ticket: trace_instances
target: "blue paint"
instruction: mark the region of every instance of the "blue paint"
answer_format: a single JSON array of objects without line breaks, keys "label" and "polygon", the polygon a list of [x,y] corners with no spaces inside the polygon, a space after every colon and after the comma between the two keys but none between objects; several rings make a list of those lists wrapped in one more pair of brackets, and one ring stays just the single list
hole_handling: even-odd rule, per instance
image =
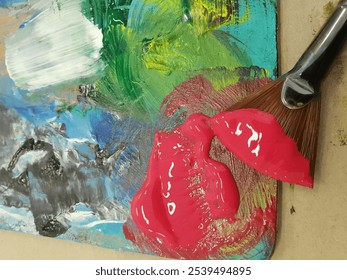
[{"label": "blue paint", "polygon": [[[58,123],[64,123],[66,127],[66,134],[68,138],[73,138],[84,139],[91,143],[97,143],[97,142],[91,130],[90,120],[92,119],[93,110],[88,110],[84,111],[80,106],[76,106],[73,110],[69,111],[65,111],[64,113],[60,114],[56,121]],[[98,109],[93,109],[96,110]]]},{"label": "blue paint", "polygon": [[84,204],[80,203],[76,205],[74,209],[75,209],[76,212],[92,212],[91,208]]},{"label": "blue paint", "polygon": [[246,259],[251,260],[262,260],[271,258],[273,247],[269,242],[265,236],[261,241],[252,248],[244,254],[242,255],[234,255],[227,257],[227,259],[234,260],[242,260]]},{"label": "blue paint", "polygon": [[[94,203],[116,203],[127,208],[131,199],[141,185],[146,169],[146,156],[150,151],[152,144],[152,135],[154,127],[140,120],[124,116],[120,117],[100,107],[83,104],[78,104],[73,109],[57,114],[57,108],[62,105],[59,101],[51,102],[54,92],[45,93],[40,99],[33,100],[28,92],[17,88],[8,76],[0,76],[0,102],[8,108],[15,110],[26,125],[34,130],[47,131],[47,141],[53,144],[55,151],[59,152],[67,146],[82,159],[78,168],[82,178],[73,178],[72,182],[86,190],[87,195],[100,195],[100,200]],[[219,29],[239,39],[242,43],[230,38],[231,43],[235,44],[250,56],[250,64],[259,65],[267,69],[270,77],[275,77],[275,72],[271,65],[276,65],[276,27],[273,23],[276,19],[276,6],[267,0],[267,10],[264,9],[263,1],[251,0],[252,12],[250,21],[237,26],[225,26]],[[64,234],[57,238],[63,239],[78,240],[109,248],[133,251],[139,251],[131,242],[125,239],[122,229],[123,224],[118,221],[100,221],[100,217],[95,210],[82,203],[78,203],[75,208],[75,218],[71,218],[71,228]],[[129,13],[128,28],[135,27],[148,33],[155,22],[147,22],[137,14],[146,9],[149,14],[155,14],[160,4],[142,0],[132,1]],[[95,164],[95,152],[90,144],[98,144],[102,149],[106,148],[110,151],[119,151],[109,171]],[[261,259],[268,258],[271,253],[263,248],[272,248],[266,240],[263,240],[243,256],[232,256],[233,259]],[[48,199],[47,195],[41,191],[41,179],[35,178],[29,171],[29,177],[32,198],[43,201]],[[33,219],[31,212],[26,209],[11,207],[10,212],[28,219],[21,225],[24,232]],[[50,126],[52,122],[65,124],[67,138],[76,138],[83,142],[73,142],[58,133]],[[0,224],[1,228],[16,230],[16,222],[10,215],[6,219],[0,218],[6,223]],[[8,7],[19,4],[26,4],[27,0],[0,0],[0,7]],[[128,171],[135,165],[137,178],[127,177]],[[38,14],[34,15],[21,24],[19,28],[25,28]],[[30,204],[29,198],[21,195],[21,200],[26,205]],[[122,141],[127,143],[123,148],[117,147]],[[176,21],[168,20],[171,24],[176,25]],[[15,135],[19,139],[24,135]]]},{"label": "blue paint", "polygon": [[28,177],[31,185],[30,196],[35,199],[38,200],[42,201],[43,203],[48,200],[47,194],[44,193],[41,188],[41,185],[38,179],[30,172],[28,172]]},{"label": "blue paint", "polygon": [[[125,250],[133,252],[138,252],[138,249],[132,245],[130,241],[126,239],[122,231],[123,223],[113,221],[108,222],[102,222],[92,227],[84,227],[73,225],[69,228],[68,232],[56,238],[63,239],[78,241],[83,243],[88,242],[88,243],[106,248],[110,248],[116,250]],[[89,239],[85,241],[85,235]]]},{"label": "blue paint", "polygon": [[152,128],[146,122],[128,117],[118,117],[113,115],[109,112],[100,109],[91,111],[89,118],[91,129],[98,143],[103,147],[104,147],[111,142],[133,142],[140,133],[140,131],[145,131]]},{"label": "blue paint", "polygon": [[[0,228],[6,230],[10,230],[15,231],[22,232],[24,227],[26,228],[26,232],[33,233],[35,233],[35,226],[33,221],[33,217],[31,212],[29,209],[25,208],[8,207],[0,204],[0,219],[2,223],[0,224]],[[5,214],[10,212],[10,215]],[[32,221],[31,223],[28,221]]]},{"label": "blue paint", "polygon": [[119,236],[123,235],[122,226],[124,224],[120,223],[112,222],[107,222],[103,223],[101,222],[90,229],[93,231],[98,232],[99,232],[105,235],[114,236]]},{"label": "blue paint", "polygon": [[16,87],[11,79],[7,76],[2,75],[0,78],[1,91],[0,98],[0,102],[7,107],[16,110],[19,115],[30,122],[35,125],[42,125],[56,116],[55,108],[60,103],[57,101],[48,101],[48,98],[46,97],[34,101],[27,99],[28,92],[20,89]]},{"label": "blue paint", "polygon": [[22,23],[19,27],[21,29],[25,28],[28,24],[35,20],[35,18],[39,16],[41,13],[37,12],[38,13],[35,13],[27,20]]},{"label": "blue paint", "polygon": [[[114,132],[112,131],[116,130],[117,122],[116,118],[109,113],[108,112],[104,112],[100,110],[97,110],[92,112],[92,117],[88,120],[90,120],[90,125],[94,135],[98,143],[103,147],[104,147],[111,141],[111,137]],[[120,134],[125,132],[118,130]]]},{"label": "blue paint", "polygon": [[[134,185],[138,185],[136,189],[139,188],[139,182],[132,182],[133,185],[129,185],[127,190],[122,187],[123,186],[125,182],[124,178],[115,174],[113,174],[109,177],[105,177],[105,182],[104,180],[105,187],[105,191],[107,198],[111,201],[117,201],[117,203],[125,207],[125,208],[128,207],[130,199],[132,198],[134,194],[129,194],[129,190],[134,188]],[[117,170],[116,168],[115,171]]]},{"label": "blue paint", "polygon": [[0,0],[0,7],[8,7],[20,4],[26,4],[27,2],[27,0]]}]

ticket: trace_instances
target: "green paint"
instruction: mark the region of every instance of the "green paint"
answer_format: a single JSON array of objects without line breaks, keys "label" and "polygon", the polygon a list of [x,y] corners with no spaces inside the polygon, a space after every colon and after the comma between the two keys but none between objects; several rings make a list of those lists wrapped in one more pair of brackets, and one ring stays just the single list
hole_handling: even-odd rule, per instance
[{"label": "green paint", "polygon": [[58,106],[57,105],[56,112],[59,114],[61,114],[67,111],[71,112],[76,106],[76,104],[72,104],[64,103],[62,105]]},{"label": "green paint", "polygon": [[[224,0],[220,1],[206,0],[139,0],[127,1],[105,0],[101,1],[93,0],[84,0],[82,10],[87,18],[94,22],[103,32],[103,43],[102,58],[107,66],[104,77],[97,82],[98,94],[96,101],[112,109],[135,115],[152,117],[157,115],[159,109],[163,99],[179,84],[196,75],[204,75],[218,90],[247,77],[240,77],[238,67],[251,67],[253,62],[248,54],[248,50],[241,47],[239,42],[227,32],[223,31],[221,27],[231,27],[246,22],[251,14],[251,7],[246,0],[240,9],[236,1]],[[263,76],[265,72],[260,70],[259,75]]]},{"label": "green paint", "polygon": [[101,29],[105,30],[111,25],[118,24],[122,24],[126,25],[127,24],[129,8],[130,6],[131,0],[83,0],[82,5],[82,13],[96,25]]}]

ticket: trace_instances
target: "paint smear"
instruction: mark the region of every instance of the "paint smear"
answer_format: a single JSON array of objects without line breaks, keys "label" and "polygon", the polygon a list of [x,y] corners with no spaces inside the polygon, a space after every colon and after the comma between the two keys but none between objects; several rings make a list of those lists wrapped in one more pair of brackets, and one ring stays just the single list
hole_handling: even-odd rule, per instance
[{"label": "paint smear", "polygon": [[243,109],[230,112],[220,113],[210,121],[211,128],[215,134],[226,147],[234,154],[242,160],[260,172],[275,179],[304,186],[312,187],[313,181],[310,175],[310,170],[309,161],[301,155],[297,148],[296,142],[287,136],[278,122],[272,115],[255,109]]},{"label": "paint smear", "polygon": [[[259,59],[259,67],[265,61],[272,65],[267,73],[272,76],[272,69],[276,62],[276,45],[275,34],[270,34],[271,38],[266,38],[263,33],[270,33],[269,29],[265,27],[264,32],[255,32],[252,38],[241,42],[231,35],[239,24],[241,28],[248,21],[255,22],[256,26],[266,26],[274,23],[275,18],[269,16],[276,12],[274,3],[265,8],[259,1],[201,1],[127,0],[117,1],[109,0],[100,2],[95,0],[83,1],[83,12],[88,19],[102,29],[104,46],[102,50],[102,58],[106,65],[105,74],[97,83],[99,93],[95,99],[103,105],[114,110],[130,113],[140,112],[142,117],[149,114],[155,118],[164,98],[178,85],[197,75],[202,75],[210,81],[217,90],[236,82],[241,78],[237,69],[241,67],[251,67],[253,59],[264,55],[264,59]],[[257,37],[256,43],[250,39]],[[269,15],[264,14],[269,8]]]},{"label": "paint smear", "polygon": [[243,109],[230,112],[223,112],[212,118],[199,114],[191,114],[182,125],[170,133],[157,132],[145,181],[142,187],[135,196],[131,204],[131,214],[135,223],[152,241],[168,247],[174,250],[180,248],[200,250],[200,254],[205,255],[206,248],[202,249],[197,245],[212,229],[213,221],[224,218],[232,222],[240,204],[238,189],[233,176],[225,165],[211,159],[209,154],[212,138],[216,135],[229,150],[246,163],[263,173],[277,179],[304,185],[312,186],[308,162],[299,152],[294,141],[285,135],[280,125],[272,115],[253,109]]},{"label": "paint smear", "polygon": [[[276,66],[275,14],[276,0],[231,1],[189,0],[178,1],[158,0],[33,0],[21,6],[9,4],[7,9],[1,9],[0,64],[5,62],[3,42],[6,37],[6,68],[0,65],[2,93],[0,97],[0,137],[3,147],[0,151],[0,227],[97,245],[114,249],[135,251],[175,258],[198,259],[218,259],[233,258],[260,259],[269,258],[274,247],[276,214],[276,181],[259,173],[234,157],[216,137],[212,138],[208,155],[190,157],[197,163],[186,169],[199,175],[189,174],[193,187],[187,189],[187,182],[183,181],[184,193],[177,186],[177,171],[184,164],[167,160],[161,167],[166,176],[156,190],[149,188],[145,196],[152,202],[157,194],[161,201],[153,210],[161,210],[157,230],[169,230],[167,237],[146,234],[131,221],[129,203],[143,182],[152,148],[154,132],[160,127],[163,142],[178,138],[178,143],[172,143],[172,152],[185,148],[196,149],[195,144],[204,140],[204,136],[197,139],[190,135],[190,130],[210,130],[204,118],[186,131],[180,128],[180,135],[170,135],[191,113],[203,113],[211,117],[268,80]],[[138,210],[143,220],[144,228],[156,218],[152,216],[146,202]],[[236,213],[229,187],[236,185],[234,192],[238,191],[240,203]],[[225,172],[225,177],[236,182],[226,184],[221,190],[221,180],[216,174]],[[18,0],[0,0],[0,3],[26,2]],[[77,90],[81,84],[92,91]],[[186,231],[192,233],[188,238],[183,236]],[[18,86],[34,92],[18,89],[13,82]],[[175,221],[176,214],[183,218]],[[48,86],[56,86],[48,89],[40,89]],[[188,213],[182,215],[185,206]]]},{"label": "paint smear", "polygon": [[22,4],[26,4],[27,2],[27,0],[0,0],[0,7],[8,7]]},{"label": "paint smear", "polygon": [[196,114],[189,117],[185,123],[170,133],[160,132],[156,134],[154,146],[151,156],[147,177],[141,189],[135,196],[131,205],[131,214],[138,227],[142,230],[154,241],[169,247],[174,250],[180,247],[189,248],[193,250],[199,250],[198,242],[210,231],[213,220],[224,218],[231,219],[236,214],[239,204],[239,196],[236,184],[228,168],[223,164],[213,160],[209,156],[210,144],[213,137],[212,131],[205,122],[209,119],[203,115]]},{"label": "paint smear", "polygon": [[[209,223],[209,230],[203,234],[200,240],[196,241],[196,249],[188,246],[168,246],[165,242],[160,243],[154,236],[150,237],[147,231],[138,228],[132,220],[128,220],[123,229],[126,238],[132,241],[143,253],[152,252],[160,256],[172,258],[197,259],[266,259],[270,257],[274,246],[276,225],[276,181],[262,174],[245,164],[231,153],[215,136],[209,149],[209,158],[227,166],[234,178],[239,192],[240,202],[236,215],[231,218],[212,219]],[[244,80],[217,91],[209,81],[201,76],[197,76],[179,85],[164,101],[162,106],[163,114],[168,118],[170,126],[165,125],[166,129],[175,125],[179,126],[187,117],[200,112],[210,115],[215,115],[226,109],[239,100],[240,96],[245,96],[259,87],[263,86],[271,80],[267,78],[249,80],[245,79],[249,70],[243,69]],[[190,219],[189,210],[183,219]],[[150,201],[150,192],[156,192],[152,189],[146,195]],[[168,165],[168,171],[172,165]],[[184,225],[190,223],[184,221]]]},{"label": "paint smear", "polygon": [[100,51],[102,47],[102,32],[83,16],[80,10],[81,0],[75,0],[69,1],[66,0],[57,2],[43,1],[37,2],[33,8],[35,14],[21,25],[19,29],[7,38],[6,43],[6,65],[10,76],[15,82],[17,86],[23,89],[34,90],[68,82],[77,81],[83,81],[83,79],[94,77],[100,74],[103,68],[103,63],[100,59]]}]

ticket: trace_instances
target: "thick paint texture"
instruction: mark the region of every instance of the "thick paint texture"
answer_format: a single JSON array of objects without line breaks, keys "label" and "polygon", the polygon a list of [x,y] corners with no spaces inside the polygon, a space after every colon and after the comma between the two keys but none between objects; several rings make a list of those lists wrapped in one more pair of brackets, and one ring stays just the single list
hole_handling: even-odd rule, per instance
[{"label": "thick paint texture", "polygon": [[[145,182],[134,198],[131,205],[131,214],[136,225],[155,242],[176,250],[181,247],[186,249],[199,247],[199,242],[212,230],[211,226],[213,221],[224,218],[232,222],[240,204],[238,188],[230,171],[225,165],[210,158],[211,139],[215,136],[238,158],[263,173],[276,179],[308,186],[312,186],[308,162],[299,152],[294,141],[286,136],[280,125],[272,115],[255,109],[244,109],[231,112],[220,113],[211,118],[200,114],[193,114],[188,117],[184,124],[169,133],[157,131]],[[200,248],[201,251],[209,248]]]},{"label": "thick paint texture", "polygon": [[[231,106],[235,102],[276,76],[276,0],[181,0],[0,0],[0,228],[66,239],[116,249],[154,254],[166,257],[192,259],[269,258],[274,245],[276,213],[276,181],[251,169],[232,154],[213,134],[205,116],[193,121],[207,135],[196,137],[194,127],[185,129],[181,126],[190,115],[202,113],[207,116],[213,116]],[[171,150],[172,157],[177,163],[172,170],[174,178],[162,176],[162,185],[157,181],[148,183],[147,201],[151,201],[150,193],[162,201],[153,208],[145,203],[146,213],[166,237],[146,234],[132,222],[131,204],[144,181],[150,158],[156,131],[161,131],[156,138],[169,146],[172,140],[185,147],[186,151]],[[171,161],[162,160],[161,171],[170,170]],[[172,186],[168,195],[168,182],[183,185],[185,190]],[[181,223],[193,234],[184,237]],[[189,158],[197,165],[187,165],[180,158]],[[204,147],[200,157],[195,146]],[[181,133],[172,136],[171,132],[176,130]],[[182,177],[174,172],[182,169]],[[148,226],[144,218],[142,229]],[[152,165],[159,165],[158,158]],[[192,180],[189,184],[183,177]]]},{"label": "thick paint texture", "polygon": [[6,39],[6,65],[10,76],[15,82],[17,86],[23,89],[35,90],[68,82],[73,83],[94,78],[100,74],[104,66],[103,62],[100,59],[100,51],[102,47],[102,32],[84,17],[80,11],[80,6],[81,0],[62,0],[50,4],[48,0],[39,2],[32,8],[36,14],[21,25],[19,29]]},{"label": "thick paint texture", "polygon": [[260,172],[275,179],[295,184],[312,187],[313,181],[310,175],[310,170],[309,161],[301,155],[297,148],[295,141],[287,136],[278,122],[271,114],[254,109],[245,109],[232,112],[221,113],[211,119],[210,124],[213,131],[223,144],[234,154],[246,163],[256,169]]},{"label": "thick paint texture", "polygon": [[[222,27],[241,25],[249,20],[252,12],[251,5],[256,9],[265,9],[255,1],[252,5],[245,1],[222,1],[198,0],[194,1],[150,0],[125,0],[119,1],[109,0],[101,2],[94,0],[84,0],[82,5],[84,14],[103,31],[103,41],[102,58],[106,65],[105,74],[97,83],[100,92],[97,101],[110,108],[129,113],[140,112],[151,115],[156,114],[163,100],[177,85],[198,74],[202,74],[210,79],[214,86],[218,89],[247,77],[238,73],[237,68],[242,67],[251,67],[252,63],[244,43],[240,42],[228,32],[222,30]],[[257,19],[259,24],[267,23],[262,14],[254,13],[254,20]],[[268,60],[271,56],[271,65],[276,64],[276,56],[268,55]],[[252,52],[256,53],[260,45],[254,43]],[[266,45],[270,47],[269,43],[276,40],[266,40]],[[268,7],[273,14],[274,5]],[[269,47],[272,51],[276,48]]]},{"label": "thick paint texture", "polygon": [[201,115],[191,115],[184,124],[170,133],[160,132],[156,133],[155,140],[146,179],[143,186],[133,199],[131,209],[132,216],[136,224],[153,240],[175,249],[180,246],[194,249],[198,243],[211,229],[212,220],[227,218],[233,218],[237,211],[239,204],[239,196],[236,184],[227,166],[210,158],[209,155],[210,145],[214,134],[207,124],[208,117]]}]

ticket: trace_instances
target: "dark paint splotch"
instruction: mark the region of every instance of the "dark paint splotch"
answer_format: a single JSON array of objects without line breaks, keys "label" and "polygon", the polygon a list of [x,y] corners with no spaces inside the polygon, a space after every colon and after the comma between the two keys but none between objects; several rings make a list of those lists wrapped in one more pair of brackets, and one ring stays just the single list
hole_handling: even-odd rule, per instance
[{"label": "dark paint splotch", "polygon": [[[32,213],[37,232],[43,236],[55,237],[65,233],[70,228],[71,223],[65,214],[75,211],[74,206],[80,203],[87,205],[99,220],[125,221],[129,215],[128,205],[132,194],[130,190],[140,185],[142,176],[145,172],[147,163],[147,154],[139,151],[146,151],[141,145],[151,143],[151,135],[147,126],[142,126],[131,121],[104,112],[99,108],[90,108],[83,110],[78,106],[74,112],[65,112],[69,116],[60,115],[53,121],[49,121],[44,125],[34,125],[20,118],[20,112],[7,108],[0,104],[0,127],[2,132],[0,138],[1,142],[7,146],[0,149],[0,159],[2,163],[0,167],[0,201],[4,206],[28,209]],[[89,120],[89,132],[85,132],[82,126],[79,132],[71,123],[79,119],[78,115],[83,111],[83,121]],[[73,140],[78,133],[84,140]],[[130,129],[131,133],[121,134],[120,131]],[[83,133],[91,133],[91,137],[83,137]],[[109,120],[101,125],[99,120]],[[22,138],[21,145],[16,144]]]}]

